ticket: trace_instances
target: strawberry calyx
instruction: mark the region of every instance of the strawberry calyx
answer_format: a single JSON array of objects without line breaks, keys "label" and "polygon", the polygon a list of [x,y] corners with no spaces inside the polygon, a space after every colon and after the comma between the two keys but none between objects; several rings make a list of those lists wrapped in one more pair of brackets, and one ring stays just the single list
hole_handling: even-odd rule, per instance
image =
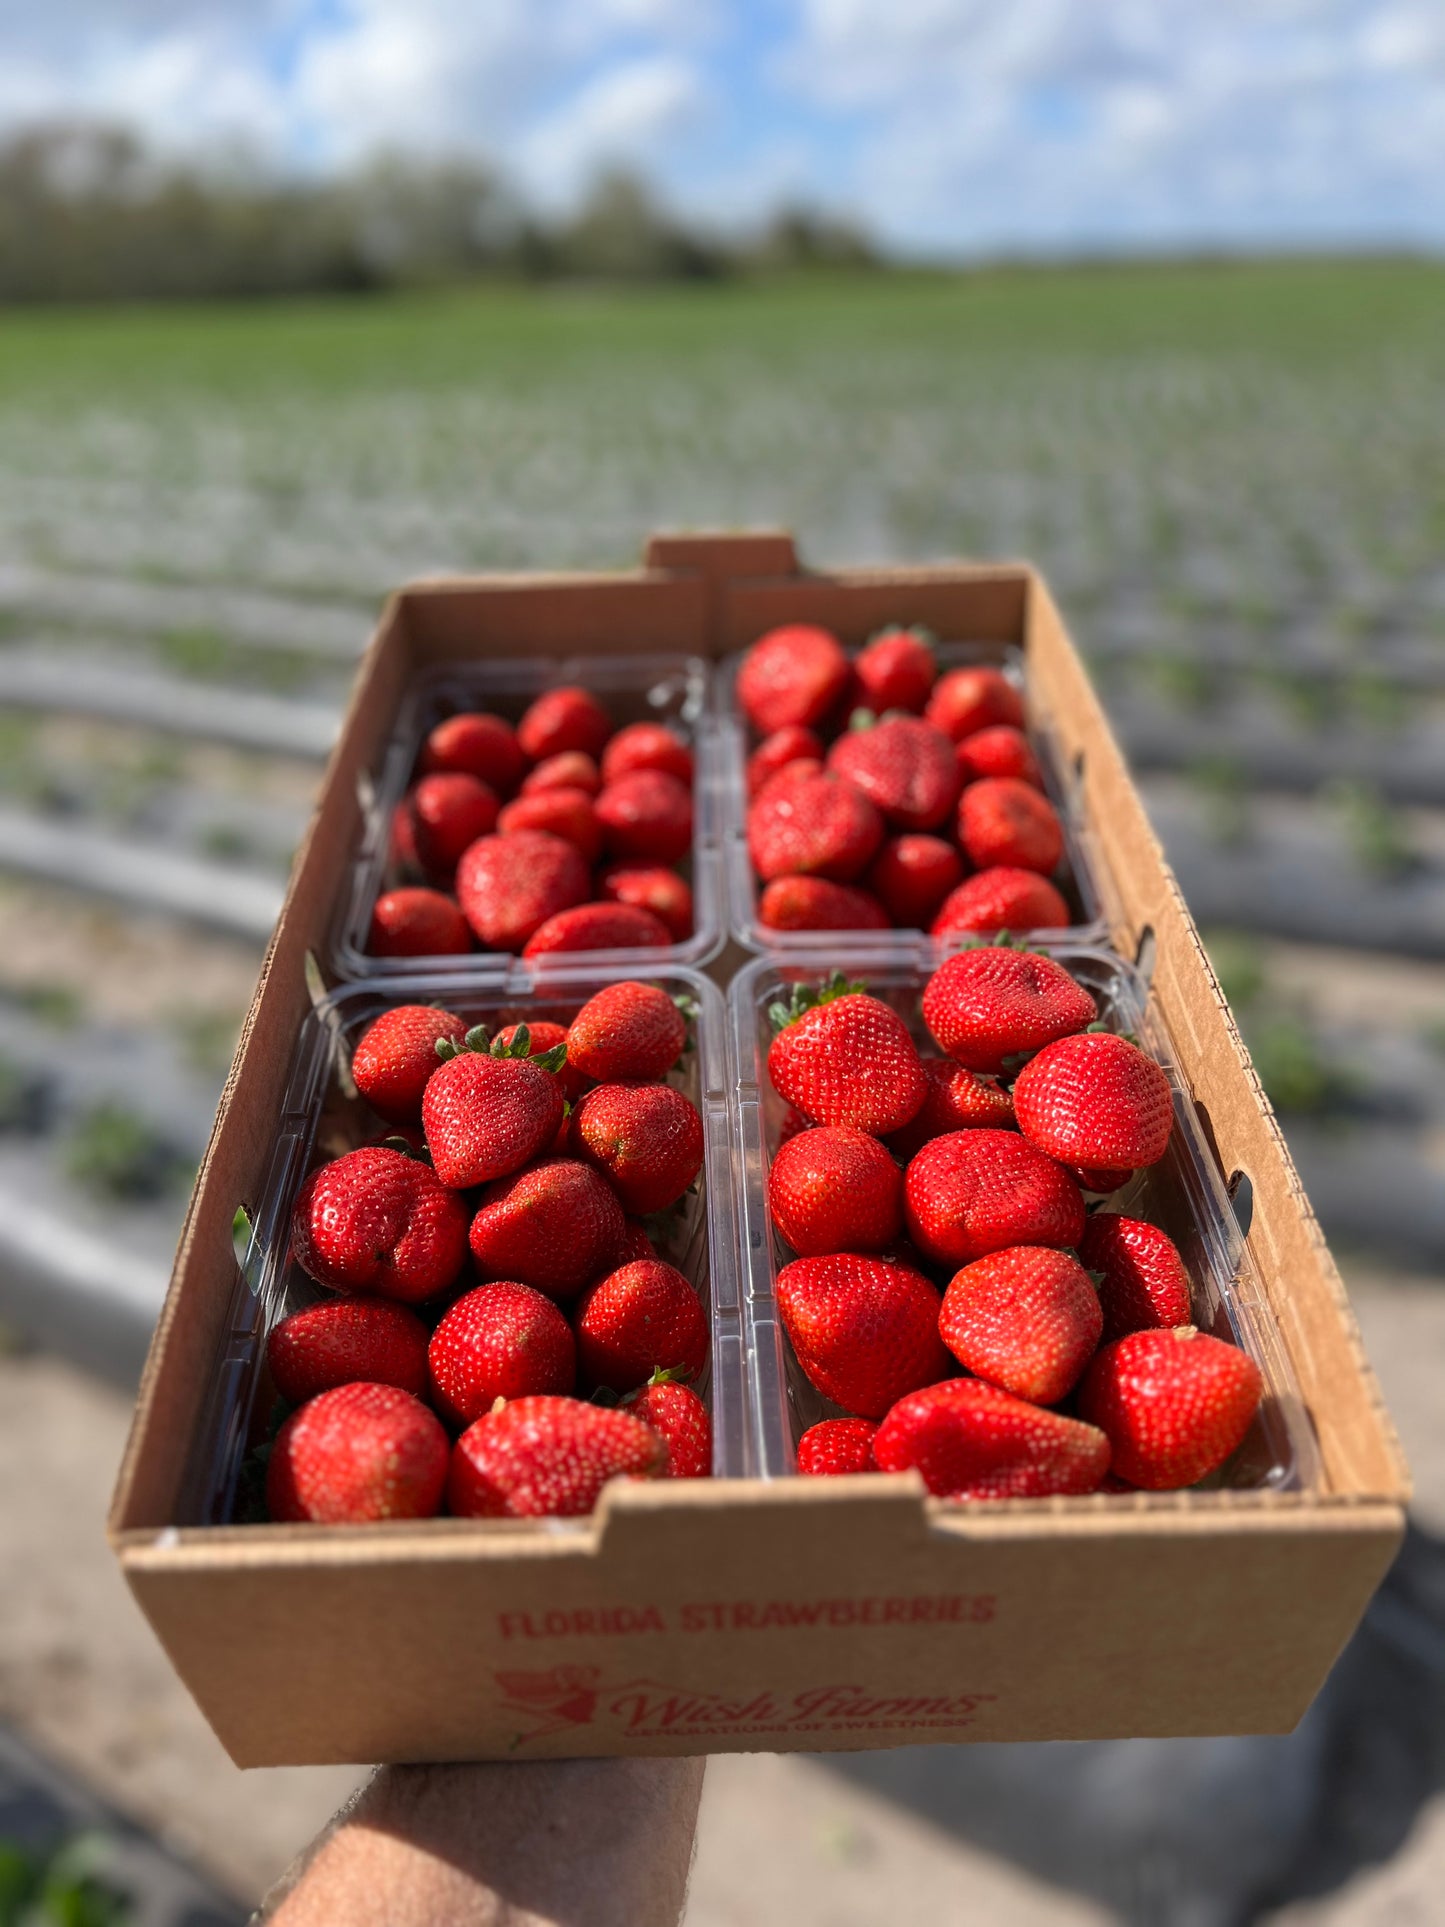
[{"label": "strawberry calyx", "polygon": [[848,979],[842,971],[835,971],[822,986],[811,988],[801,983],[793,984],[788,1002],[778,1001],[769,1006],[768,1017],[775,1033],[796,1022],[812,1010],[844,996],[866,993],[868,988],[865,981]]},{"label": "strawberry calyx", "polygon": [[879,719],[876,713],[866,706],[860,706],[851,711],[848,719],[847,728],[849,732],[863,732],[875,727]]},{"label": "strawberry calyx", "polygon": [[423,1146],[418,1147],[401,1134],[392,1134],[380,1140],[380,1148],[387,1148],[418,1162],[430,1166],[432,1162],[430,1152]]},{"label": "strawberry calyx", "polygon": [[937,649],[938,635],[926,624],[916,622],[909,624],[889,623],[876,630],[869,635],[867,646],[886,638],[899,635],[907,635],[913,637],[931,650]]},{"label": "strawberry calyx", "polygon": [[530,1028],[524,1022],[518,1024],[511,1040],[505,1043],[499,1038],[492,1040],[486,1026],[479,1024],[469,1029],[460,1041],[445,1037],[438,1038],[435,1047],[438,1058],[443,1062],[468,1052],[490,1056],[500,1059],[527,1059],[548,1072],[558,1073],[566,1063],[566,1046],[565,1041],[544,1052],[532,1053]]},{"label": "strawberry calyx", "polygon": [[[967,950],[993,948],[1016,951],[1020,953],[1044,955],[1049,954],[1044,947],[1030,944],[1021,937],[1015,937],[1006,927],[991,936],[983,935],[972,936],[958,947]],[[1106,1028],[1101,1024],[1089,1028]]]}]

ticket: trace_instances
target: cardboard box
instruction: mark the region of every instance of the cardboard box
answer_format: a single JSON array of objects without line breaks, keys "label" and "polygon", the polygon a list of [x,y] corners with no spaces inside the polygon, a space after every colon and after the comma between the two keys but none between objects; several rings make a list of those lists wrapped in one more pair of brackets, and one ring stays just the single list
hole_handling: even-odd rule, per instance
[{"label": "cardboard box", "polygon": [[[175,1664],[234,1759],[243,1764],[881,1747],[901,1743],[1284,1731],[1298,1721],[1386,1569],[1402,1531],[1407,1476],[1334,1266],[1174,882],[1058,612],[1040,578],[1025,565],[804,573],[785,535],[655,538],[638,574],[460,580],[418,584],[391,600],[365,663],[267,959],[188,1215],[112,1512],[111,1531],[126,1577]],[[615,1487],[589,1521],[491,1524],[449,1520],[353,1530],[192,1525],[183,1514],[189,1463],[217,1373],[249,1369],[225,1349],[236,1274],[231,1218],[264,1181],[296,1031],[310,1007],[306,957],[321,950],[358,830],[357,779],[376,770],[408,679],[440,662],[495,654],[631,652],[726,654],[788,619],[819,620],[856,645],[885,620],[923,621],[945,638],[1021,645],[1033,703],[1075,772],[1101,864],[1114,946],[1144,966],[1221,1169],[1235,1195],[1250,1187],[1249,1246],[1317,1436],[1319,1476],[1310,1490],[1140,1495],[966,1506],[929,1501],[911,1478],[738,1480]]]}]

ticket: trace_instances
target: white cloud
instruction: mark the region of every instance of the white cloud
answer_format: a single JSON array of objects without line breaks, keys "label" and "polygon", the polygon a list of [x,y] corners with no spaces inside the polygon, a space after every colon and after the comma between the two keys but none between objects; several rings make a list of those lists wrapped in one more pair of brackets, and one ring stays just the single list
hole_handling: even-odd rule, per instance
[{"label": "white cloud", "polygon": [[674,55],[660,54],[619,65],[596,76],[525,135],[517,156],[523,177],[549,202],[572,199],[599,167],[614,163],[657,168],[674,142],[693,126],[706,108],[706,87],[693,63]]}]

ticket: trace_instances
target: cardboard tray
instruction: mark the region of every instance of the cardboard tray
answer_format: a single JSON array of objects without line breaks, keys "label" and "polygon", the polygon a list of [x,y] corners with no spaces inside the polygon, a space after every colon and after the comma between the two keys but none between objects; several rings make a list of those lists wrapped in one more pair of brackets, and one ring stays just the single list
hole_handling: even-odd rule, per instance
[{"label": "cardboard tray", "polygon": [[[456,579],[418,584],[391,599],[364,664],[260,979],[188,1214],[110,1518],[114,1545],[137,1600],[232,1757],[242,1764],[867,1748],[905,1743],[1284,1731],[1297,1723],[1386,1569],[1401,1535],[1408,1479],[1339,1279],[1204,953],[1059,614],[1040,578],[1025,565],[805,573],[784,535],[656,538],[636,574]],[[541,1524],[444,1520],[357,1530],[187,1525],[183,1499],[218,1372],[224,1371],[237,1271],[231,1224],[238,1205],[254,1208],[272,1158],[295,1039],[312,1006],[307,961],[322,950],[359,837],[358,775],[377,763],[409,684],[441,664],[498,656],[661,652],[723,657],[778,622],[821,621],[855,645],[885,621],[919,621],[960,640],[1012,641],[1023,649],[1034,704],[1075,782],[1106,885],[1113,946],[1145,968],[1213,1159],[1245,1213],[1249,1252],[1315,1432],[1320,1470],[1310,1489],[1140,1495],[966,1506],[929,1501],[913,1477],[825,1481],[759,1477],[613,1488],[590,1520]]]}]

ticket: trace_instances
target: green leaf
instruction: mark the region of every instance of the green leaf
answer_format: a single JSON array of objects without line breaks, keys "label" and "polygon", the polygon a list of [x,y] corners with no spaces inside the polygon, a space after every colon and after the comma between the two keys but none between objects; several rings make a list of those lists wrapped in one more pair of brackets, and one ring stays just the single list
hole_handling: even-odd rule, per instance
[{"label": "green leaf", "polygon": [[811,1010],[847,995],[867,993],[868,985],[860,980],[850,980],[840,971],[835,971],[821,986],[811,988],[801,983],[794,983],[788,1003],[777,1002],[769,1007],[769,1017],[775,1032],[797,1021]]},{"label": "green leaf", "polygon": [[435,1045],[435,1052],[439,1059],[444,1062],[449,1061],[458,1054],[461,1048],[454,1040],[445,1036],[437,1038]]},{"label": "green leaf", "polygon": [[851,712],[848,721],[848,731],[853,732],[862,732],[874,727],[879,719],[873,711],[865,706],[860,706]]},{"label": "green leaf", "polygon": [[415,1146],[403,1135],[393,1134],[382,1140],[383,1147],[391,1149],[415,1161],[430,1165],[431,1157],[425,1147],[419,1148]]},{"label": "green leaf", "polygon": [[567,1046],[565,1040],[543,1052],[533,1055],[530,1060],[544,1070],[555,1074],[563,1069],[567,1061]]},{"label": "green leaf", "polygon": [[462,1041],[461,1049],[485,1054],[489,1049],[490,1035],[486,1025],[479,1024],[468,1029]]}]

